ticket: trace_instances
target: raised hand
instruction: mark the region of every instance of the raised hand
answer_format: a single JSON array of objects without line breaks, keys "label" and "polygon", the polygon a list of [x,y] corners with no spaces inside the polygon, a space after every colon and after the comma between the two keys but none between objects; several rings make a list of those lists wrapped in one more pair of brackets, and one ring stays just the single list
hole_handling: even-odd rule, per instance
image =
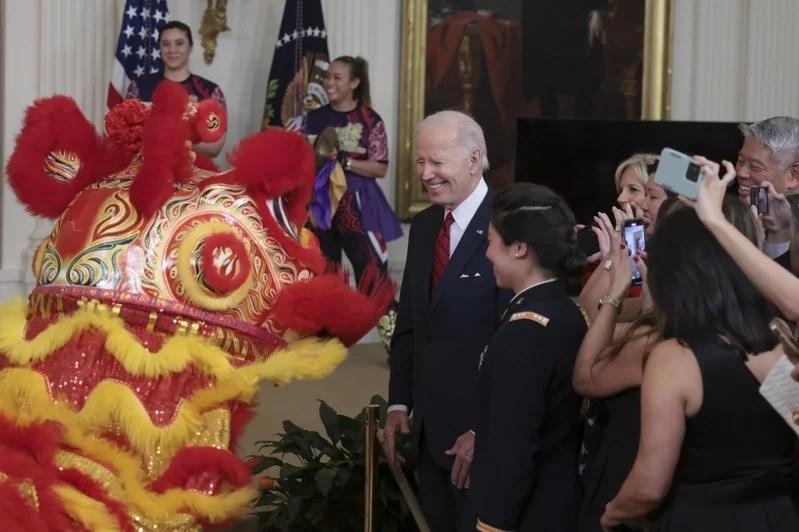
[{"label": "raised hand", "polygon": [[727,161],[722,162],[726,172],[723,177],[719,178],[720,165],[702,156],[695,156],[694,161],[700,165],[703,178],[699,184],[699,191],[697,201],[692,201],[680,196],[681,201],[694,208],[700,220],[707,225],[708,223],[723,220],[722,203],[727,187],[736,175],[733,165]]}]

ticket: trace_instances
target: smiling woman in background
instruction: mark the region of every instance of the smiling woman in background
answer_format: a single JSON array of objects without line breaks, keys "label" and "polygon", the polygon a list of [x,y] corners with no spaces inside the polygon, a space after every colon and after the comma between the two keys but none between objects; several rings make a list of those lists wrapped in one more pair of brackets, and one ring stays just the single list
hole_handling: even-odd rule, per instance
[{"label": "smiling woman in background", "polygon": [[[347,187],[328,226],[314,228],[323,252],[332,263],[340,265],[343,251],[351,262],[356,281],[359,285],[365,270],[376,267],[381,273],[387,273],[388,250],[385,244],[402,236],[402,231],[398,220],[376,180],[385,176],[389,159],[387,135],[383,120],[371,107],[367,61],[360,57],[340,56],[330,64],[324,79],[324,87],[330,103],[308,113],[304,132],[312,141],[328,127],[334,128],[338,139],[338,158],[346,176]],[[392,305],[380,325],[381,338],[387,344],[392,331],[395,314]]]},{"label": "smiling woman in background", "polygon": [[[162,27],[159,33],[159,40],[160,56],[164,66],[163,70],[146,75],[131,83],[124,99],[138,99],[144,102],[151,102],[153,94],[160,81],[167,80],[179,83],[188,91],[190,101],[198,102],[209,98],[216,101],[225,109],[225,97],[219,86],[210,80],[191,73],[188,64],[193,45],[193,39],[191,30],[188,25],[178,21],[171,21]],[[194,150],[214,158],[220,152],[224,144],[225,136],[215,143],[199,143],[194,145]]]}]

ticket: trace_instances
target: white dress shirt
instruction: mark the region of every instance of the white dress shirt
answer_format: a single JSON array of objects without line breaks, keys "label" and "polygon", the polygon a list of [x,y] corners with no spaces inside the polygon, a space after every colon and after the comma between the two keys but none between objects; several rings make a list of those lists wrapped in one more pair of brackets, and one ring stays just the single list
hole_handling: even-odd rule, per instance
[{"label": "white dress shirt", "polygon": [[475,190],[462,202],[451,211],[445,211],[444,219],[449,212],[453,213],[454,222],[450,227],[450,246],[449,255],[452,256],[466,229],[479,208],[488,192],[488,188],[485,180],[481,178]]}]

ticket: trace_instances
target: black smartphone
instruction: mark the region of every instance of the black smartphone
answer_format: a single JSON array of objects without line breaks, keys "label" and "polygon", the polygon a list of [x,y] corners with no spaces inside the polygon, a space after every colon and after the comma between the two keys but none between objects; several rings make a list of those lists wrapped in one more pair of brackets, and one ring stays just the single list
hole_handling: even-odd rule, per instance
[{"label": "black smartphone", "polygon": [[632,278],[632,284],[642,284],[642,276],[635,262],[634,257],[639,253],[645,250],[645,228],[643,219],[631,219],[625,221],[623,227],[623,236],[631,262]]},{"label": "black smartphone", "polygon": [[577,246],[586,256],[590,256],[598,252],[599,252],[599,245],[597,237],[591,228],[591,226],[585,226],[577,231]]},{"label": "black smartphone", "polygon": [[768,188],[757,186],[750,187],[750,205],[756,206],[758,214],[763,214],[768,213],[769,207]]}]

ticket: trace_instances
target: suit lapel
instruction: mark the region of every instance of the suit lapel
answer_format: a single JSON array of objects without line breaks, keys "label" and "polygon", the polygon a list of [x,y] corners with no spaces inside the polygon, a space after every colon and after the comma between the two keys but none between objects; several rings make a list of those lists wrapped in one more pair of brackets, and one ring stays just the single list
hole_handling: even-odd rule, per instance
[{"label": "suit lapel", "polygon": [[493,194],[489,190],[465,231],[446,267],[431,299],[431,306],[435,306],[442,296],[458,278],[474,254],[481,246],[487,237],[487,228],[490,215],[490,205]]}]

